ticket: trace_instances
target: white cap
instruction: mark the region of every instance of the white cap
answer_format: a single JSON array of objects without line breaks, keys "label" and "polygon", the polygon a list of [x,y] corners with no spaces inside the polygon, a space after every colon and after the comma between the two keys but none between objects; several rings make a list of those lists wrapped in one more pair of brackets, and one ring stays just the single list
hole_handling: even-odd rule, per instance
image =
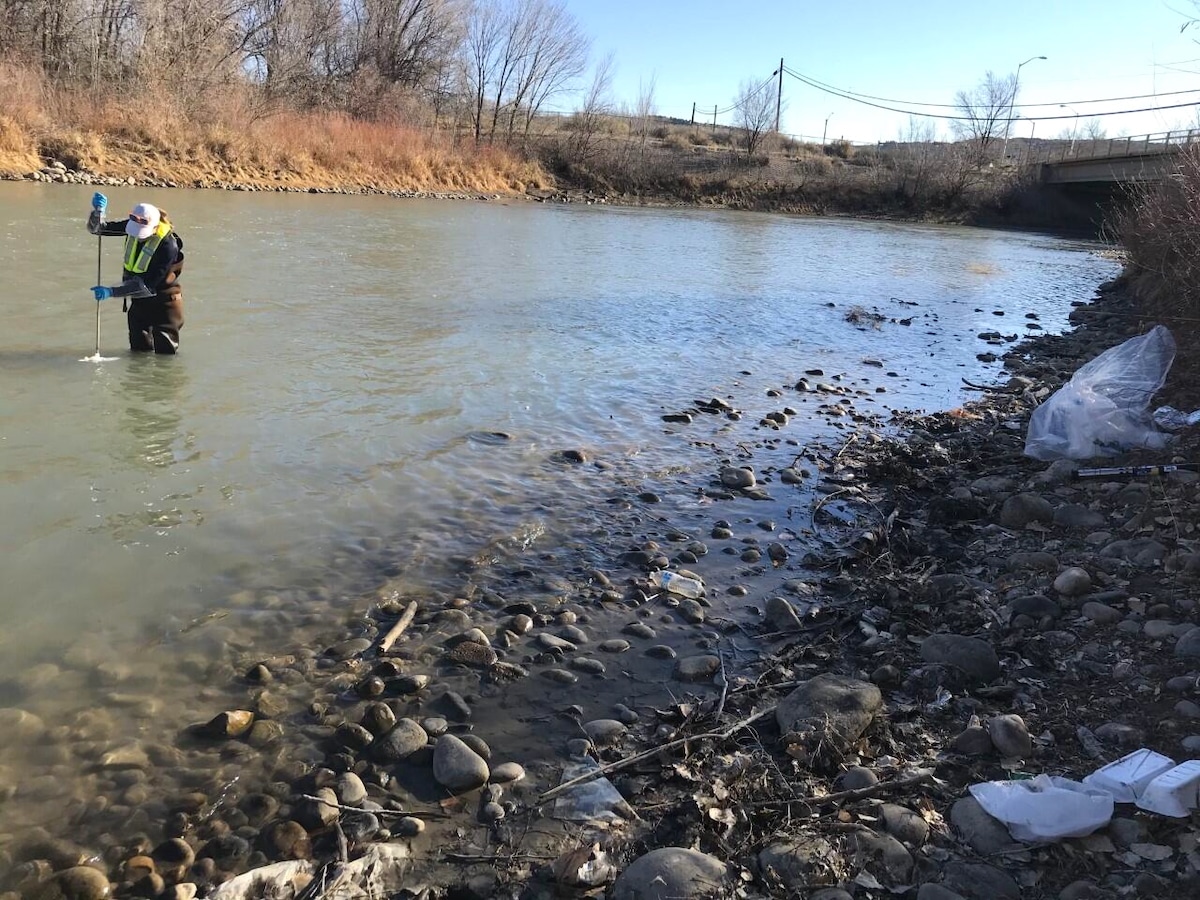
[{"label": "white cap", "polygon": [[[139,240],[144,240],[150,237],[157,228],[161,220],[161,213],[157,207],[147,203],[139,203],[132,210],[126,228],[126,234]],[[135,221],[135,217],[144,221]]]}]

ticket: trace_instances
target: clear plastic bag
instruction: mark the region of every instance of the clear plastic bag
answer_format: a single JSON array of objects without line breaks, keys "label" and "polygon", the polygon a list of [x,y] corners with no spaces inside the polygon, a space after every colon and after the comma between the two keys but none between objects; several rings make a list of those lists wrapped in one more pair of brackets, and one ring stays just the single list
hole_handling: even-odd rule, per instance
[{"label": "clear plastic bag", "polygon": [[1175,342],[1168,328],[1160,325],[1150,331],[1106,351],[1080,368],[1068,382],[1033,412],[1028,426],[1025,454],[1039,460],[1070,459],[1082,460],[1097,456],[1112,456],[1134,448],[1162,449],[1172,437],[1157,429],[1148,411],[1151,398],[1162,387],[1175,356]]},{"label": "clear plastic bag", "polygon": [[970,786],[970,793],[987,813],[1005,824],[1014,839],[1027,842],[1053,841],[1070,837],[1082,837],[1108,825],[1114,813],[1114,797],[1107,792],[1064,778],[1042,774],[1031,780],[980,783]]}]

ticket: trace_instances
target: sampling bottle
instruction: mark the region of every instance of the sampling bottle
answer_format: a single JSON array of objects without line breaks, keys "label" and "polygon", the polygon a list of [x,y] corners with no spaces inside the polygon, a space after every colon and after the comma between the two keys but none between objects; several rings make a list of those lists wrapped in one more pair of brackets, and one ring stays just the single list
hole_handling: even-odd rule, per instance
[{"label": "sampling bottle", "polygon": [[651,584],[664,589],[672,593],[689,598],[696,599],[704,595],[704,584],[699,580],[676,573],[664,570],[660,570],[653,573],[650,577]]}]

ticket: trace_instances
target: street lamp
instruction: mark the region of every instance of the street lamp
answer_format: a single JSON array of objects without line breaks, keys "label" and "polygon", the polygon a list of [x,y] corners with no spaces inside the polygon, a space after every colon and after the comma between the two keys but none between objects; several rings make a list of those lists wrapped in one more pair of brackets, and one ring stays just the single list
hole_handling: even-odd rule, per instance
[{"label": "street lamp", "polygon": [[1071,135],[1071,141],[1069,150],[1069,154],[1073,157],[1076,143],[1078,125],[1080,113],[1069,104],[1059,104],[1059,107],[1069,109],[1074,115],[1073,125]]},{"label": "street lamp", "polygon": [[1047,56],[1034,56],[1019,64],[1016,71],[1014,83],[1014,88],[1010,100],[1010,105],[1008,119],[1006,123],[1005,139],[1002,149],[1001,163],[1006,157],[1006,151],[1010,133],[1015,101],[1016,96],[1019,90],[1019,81],[1020,71],[1023,66],[1035,60],[1046,60]]},{"label": "street lamp", "polygon": [[824,146],[826,142],[827,130],[829,119],[835,114],[831,111],[826,118],[824,124],[822,142],[822,146]]}]

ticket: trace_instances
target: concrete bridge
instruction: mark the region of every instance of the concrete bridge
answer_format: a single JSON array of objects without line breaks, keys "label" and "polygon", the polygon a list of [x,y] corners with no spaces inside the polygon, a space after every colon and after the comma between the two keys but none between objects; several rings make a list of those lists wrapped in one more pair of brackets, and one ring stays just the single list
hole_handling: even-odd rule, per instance
[{"label": "concrete bridge", "polygon": [[1030,165],[1040,165],[1043,182],[1047,184],[1068,185],[1109,185],[1154,182],[1169,176],[1179,169],[1179,154],[1183,147],[1200,142],[1200,131],[1188,130],[1112,139],[1075,141],[1068,145],[1048,148],[1043,154],[1033,152],[1025,162]]}]

